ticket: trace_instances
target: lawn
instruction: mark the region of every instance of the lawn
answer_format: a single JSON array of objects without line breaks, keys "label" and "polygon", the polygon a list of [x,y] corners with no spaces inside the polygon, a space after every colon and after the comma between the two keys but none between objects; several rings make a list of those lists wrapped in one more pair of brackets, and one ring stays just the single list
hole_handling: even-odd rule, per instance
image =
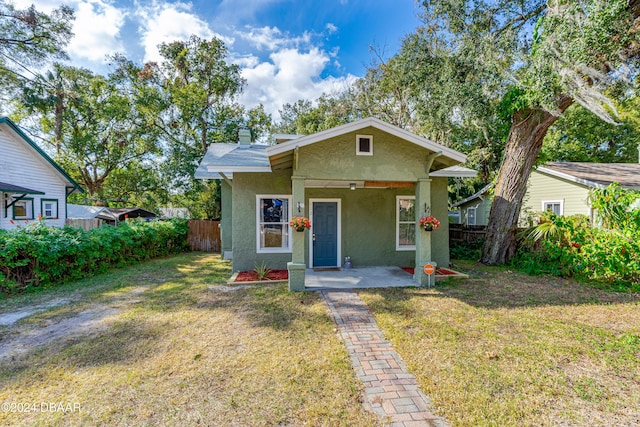
[{"label": "lawn", "polygon": [[[285,285],[228,287],[223,285],[230,275],[230,264],[211,254],[190,253],[117,270],[87,280],[13,300],[0,301],[0,314],[39,304],[42,310],[10,326],[0,326],[0,345],[5,344],[5,351],[23,350],[13,357],[0,358],[0,425],[234,425],[241,426],[300,425],[371,426],[377,422],[361,405],[362,386],[354,376],[346,350],[337,336],[327,308],[315,293],[288,293]],[[42,303],[48,300],[58,301],[57,305],[48,307]]]},{"label": "lawn", "polygon": [[640,420],[640,295],[619,294],[602,291],[561,279],[527,276],[502,268],[490,268],[469,263],[461,266],[472,275],[470,279],[445,282],[432,289],[368,289],[359,292],[362,299],[368,304],[380,327],[413,372],[438,413],[457,426],[545,426],[556,425],[639,426]]}]

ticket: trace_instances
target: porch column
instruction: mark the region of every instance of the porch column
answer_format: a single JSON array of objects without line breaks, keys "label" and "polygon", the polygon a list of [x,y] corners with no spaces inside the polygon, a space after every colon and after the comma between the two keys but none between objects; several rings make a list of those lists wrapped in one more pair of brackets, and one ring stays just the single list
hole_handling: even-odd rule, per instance
[{"label": "porch column", "polygon": [[[290,228],[290,234],[292,241],[292,258],[291,262],[287,263],[288,275],[288,283],[290,291],[304,291],[305,287],[305,272],[306,268],[305,259],[305,237],[306,231],[300,233]],[[297,207],[299,202],[304,207],[305,199],[304,178],[298,177],[292,177],[292,208],[293,216],[306,216],[306,206],[299,214]]]},{"label": "porch column", "polygon": [[414,280],[421,285],[428,285],[428,276],[423,272],[424,265],[430,262],[434,264],[431,260],[432,253],[431,240],[431,232],[428,232],[419,227],[418,222],[422,217],[431,213],[431,179],[427,178],[423,178],[418,180],[415,193],[416,199],[416,207],[415,211],[416,217],[416,232],[415,239],[416,243]]}]

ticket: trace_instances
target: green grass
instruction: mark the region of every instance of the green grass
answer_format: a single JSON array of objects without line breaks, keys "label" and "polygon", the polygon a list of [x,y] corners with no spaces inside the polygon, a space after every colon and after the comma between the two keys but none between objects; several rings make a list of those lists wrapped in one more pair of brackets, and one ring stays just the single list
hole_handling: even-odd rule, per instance
[{"label": "green grass", "polygon": [[640,296],[602,291],[557,278],[531,277],[502,268],[491,268],[461,261],[461,269],[470,273],[471,279],[446,282],[433,289],[382,289],[361,291],[360,295],[369,306],[379,325],[418,379],[422,389],[430,398],[438,414],[458,426],[636,425],[640,423]]},{"label": "green grass", "polygon": [[136,265],[14,301],[0,301],[0,311],[6,312],[27,304],[37,304],[51,298],[68,298],[71,302],[36,314],[11,327],[0,328],[0,343],[30,331],[101,309],[106,309],[95,327],[82,334],[70,335],[29,351],[13,360],[0,361],[0,402],[60,402],[80,405],[80,410],[71,412],[0,412],[0,425],[222,425],[265,426],[269,425],[352,426],[376,425],[375,417],[364,411],[360,400],[362,386],[354,376],[346,350],[336,334],[326,307],[315,293],[289,293],[284,285],[229,288],[223,285],[230,275],[230,264],[211,254],[191,253]]}]

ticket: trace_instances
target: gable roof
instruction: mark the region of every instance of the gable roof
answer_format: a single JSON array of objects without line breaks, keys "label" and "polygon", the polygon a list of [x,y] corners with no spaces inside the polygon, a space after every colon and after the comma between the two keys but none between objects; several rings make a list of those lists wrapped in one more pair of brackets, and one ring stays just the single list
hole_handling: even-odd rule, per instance
[{"label": "gable roof", "polygon": [[72,219],[91,219],[95,218],[108,219],[113,220],[113,216],[108,208],[104,207],[96,206],[91,206],[72,204],[67,204],[67,218]]},{"label": "gable roof", "polygon": [[0,125],[6,125],[30,147],[38,153],[61,177],[68,185],[66,186],[73,189],[72,191],[84,192],[84,189],[74,180],[52,159],[32,140],[12,121],[7,117],[0,117]]},{"label": "gable roof", "polygon": [[[211,144],[196,171],[195,178],[202,179],[218,179],[226,177],[230,179],[233,172],[271,172],[273,168],[280,168],[292,159],[283,161],[277,158],[285,155],[291,157],[291,152],[297,148],[320,142],[333,137],[371,127],[398,137],[433,152],[440,152],[442,156],[459,164],[466,160],[466,155],[397,127],[384,122],[376,118],[367,118],[306,136],[288,136],[294,139],[280,138],[285,141],[273,146],[258,144],[245,145],[233,143],[221,143]],[[475,171],[460,167],[453,167],[441,169],[441,174],[436,176],[475,176]]]},{"label": "gable roof", "polygon": [[612,183],[616,182],[620,184],[622,188],[629,189],[640,190],[640,164],[636,163],[600,163],[578,162],[551,162],[537,168],[537,171],[543,173],[594,188],[603,188]]},{"label": "gable roof", "polygon": [[443,156],[450,158],[458,162],[463,163],[466,159],[466,155],[440,144],[434,142],[398,127],[394,126],[374,117],[370,117],[353,122],[316,133],[284,142],[267,148],[267,154],[271,156],[288,152],[298,147],[302,147],[340,135],[361,130],[368,127],[372,127],[403,139],[433,152],[442,152]]},{"label": "gable roof", "polygon": [[458,207],[468,202],[481,197],[484,194],[495,184],[492,183],[487,185],[474,194],[452,205],[452,207]]}]

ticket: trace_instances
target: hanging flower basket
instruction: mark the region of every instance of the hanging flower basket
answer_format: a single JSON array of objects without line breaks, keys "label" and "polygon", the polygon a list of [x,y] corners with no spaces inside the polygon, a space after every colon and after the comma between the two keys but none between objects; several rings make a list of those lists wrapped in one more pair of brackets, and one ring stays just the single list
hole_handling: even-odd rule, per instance
[{"label": "hanging flower basket", "polygon": [[289,223],[292,228],[299,232],[301,232],[311,227],[311,224],[309,219],[305,217],[293,217]]},{"label": "hanging flower basket", "polygon": [[426,231],[430,231],[438,229],[441,225],[439,220],[436,218],[432,216],[424,216],[419,220],[419,224],[422,229]]}]

